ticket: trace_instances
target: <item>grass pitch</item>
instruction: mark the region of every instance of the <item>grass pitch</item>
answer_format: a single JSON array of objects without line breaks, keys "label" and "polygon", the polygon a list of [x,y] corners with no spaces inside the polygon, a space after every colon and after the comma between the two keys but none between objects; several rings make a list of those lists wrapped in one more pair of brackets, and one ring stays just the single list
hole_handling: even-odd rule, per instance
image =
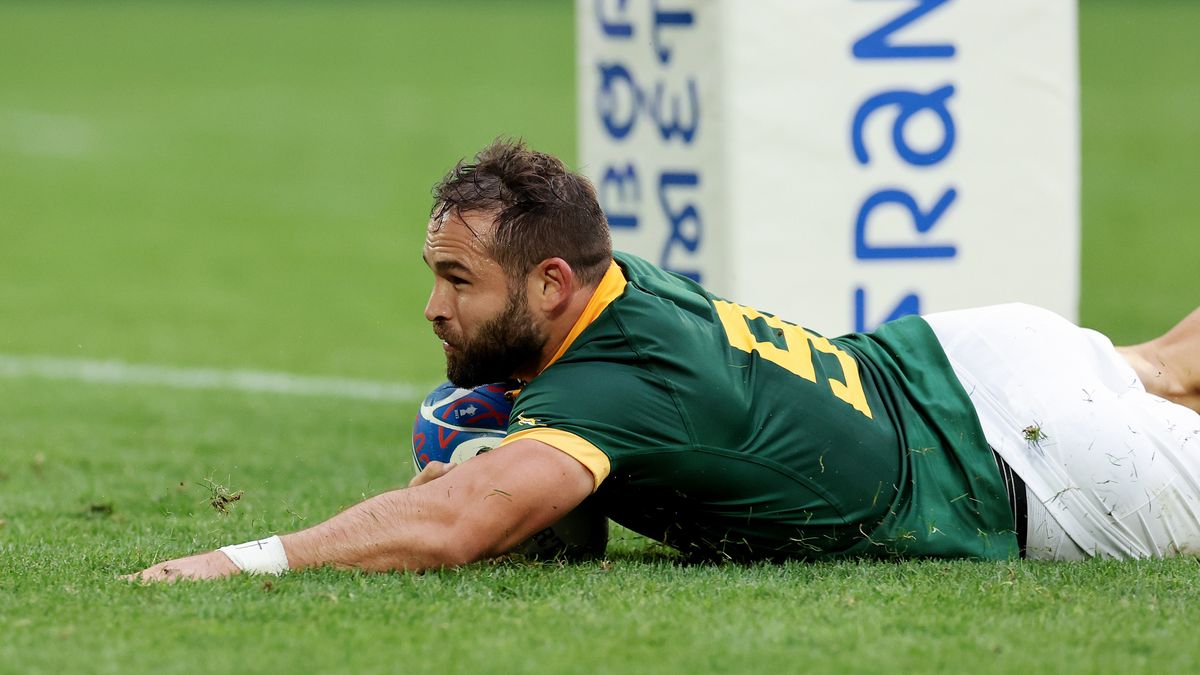
[{"label": "grass pitch", "polygon": [[[0,672],[474,672],[972,671],[987,672],[1157,672],[1195,670],[1200,654],[1193,636],[1200,617],[1195,560],[1070,564],[936,562],[684,567],[656,546],[619,531],[607,561],[567,566],[501,562],[424,575],[358,575],[328,571],[143,588],[113,578],[167,557],[309,525],[360,499],[407,480],[409,403],[0,377]],[[409,382],[421,389],[441,379],[441,355],[420,315],[428,280],[416,257],[430,188],[450,159],[470,153],[498,133],[523,135],[538,147],[574,158],[572,18],[569,3],[354,3],[29,3],[0,5],[0,290],[0,355],[49,355],[197,367],[242,368]],[[1200,9],[1181,3],[1083,3],[1080,9],[1084,171],[1083,321],[1126,341],[1148,338],[1200,302],[1194,252],[1200,249],[1200,211],[1191,185],[1200,174],[1196,26]],[[223,514],[211,506],[214,485],[239,496]]]}]

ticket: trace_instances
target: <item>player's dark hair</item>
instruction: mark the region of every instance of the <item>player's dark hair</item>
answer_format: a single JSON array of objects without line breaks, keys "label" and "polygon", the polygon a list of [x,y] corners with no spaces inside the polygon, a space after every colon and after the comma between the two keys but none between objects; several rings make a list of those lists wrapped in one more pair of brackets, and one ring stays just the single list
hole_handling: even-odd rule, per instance
[{"label": "player's dark hair", "polygon": [[496,260],[511,278],[521,278],[546,258],[559,257],[569,264],[583,284],[597,283],[607,270],[612,256],[611,239],[606,218],[598,203],[595,189],[587,178],[571,171],[556,157],[528,149],[521,140],[496,139],[470,161],[462,160],[433,188],[434,205],[430,216],[437,221],[447,214],[480,211],[496,213],[492,237],[482,239],[490,256]]}]

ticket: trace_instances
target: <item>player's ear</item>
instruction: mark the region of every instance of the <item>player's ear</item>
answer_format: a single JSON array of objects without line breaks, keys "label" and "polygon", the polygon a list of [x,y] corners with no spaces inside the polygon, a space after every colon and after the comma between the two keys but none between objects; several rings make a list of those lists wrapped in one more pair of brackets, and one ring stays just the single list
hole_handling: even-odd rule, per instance
[{"label": "player's ear", "polygon": [[537,304],[542,310],[548,313],[554,312],[566,306],[570,299],[575,287],[575,273],[567,262],[560,258],[549,258],[538,263],[530,277],[531,303]]}]

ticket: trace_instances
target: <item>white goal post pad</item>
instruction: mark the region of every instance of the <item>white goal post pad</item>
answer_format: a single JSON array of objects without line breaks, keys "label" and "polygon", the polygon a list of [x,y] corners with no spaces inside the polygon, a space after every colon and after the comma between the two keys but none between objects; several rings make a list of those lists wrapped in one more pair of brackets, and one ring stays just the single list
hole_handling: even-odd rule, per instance
[{"label": "white goal post pad", "polygon": [[1066,0],[577,0],[580,167],[594,181],[613,228],[614,245],[701,281],[714,292],[830,334],[871,328],[900,315],[1015,301],[1038,304],[1070,318],[1077,318],[1079,253],[1079,142],[1076,7]]}]

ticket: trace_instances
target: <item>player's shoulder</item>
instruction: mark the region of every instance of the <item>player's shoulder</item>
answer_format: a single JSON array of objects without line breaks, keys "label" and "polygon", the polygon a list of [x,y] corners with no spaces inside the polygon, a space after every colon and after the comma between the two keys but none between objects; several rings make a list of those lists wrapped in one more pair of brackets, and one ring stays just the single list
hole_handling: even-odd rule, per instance
[{"label": "player's shoulder", "polygon": [[713,303],[715,296],[694,280],[683,275],[665,270],[645,260],[627,253],[614,252],[614,258],[628,282],[625,293],[613,303],[613,315],[636,342],[648,335],[670,335],[673,339],[679,329],[700,328],[716,324],[717,316]]},{"label": "player's shoulder", "polygon": [[711,298],[711,294],[696,280],[678,272],[669,271],[635,255],[614,250],[613,257],[628,283],[640,290],[657,295],[677,295],[681,294],[694,295]]},{"label": "player's shoulder", "polygon": [[519,427],[523,416],[527,421],[526,426],[553,426],[563,422],[590,423],[606,426],[628,427],[647,417],[662,419],[674,418],[675,410],[669,387],[651,370],[632,363],[582,361],[555,364],[536,377],[521,390],[515,398],[512,429]]},{"label": "player's shoulder", "polygon": [[595,359],[562,360],[552,365],[519,390],[515,398],[519,409],[522,404],[552,402],[561,399],[591,399],[617,397],[623,392],[628,396],[635,395],[650,383],[646,371],[638,365],[634,359]]}]

